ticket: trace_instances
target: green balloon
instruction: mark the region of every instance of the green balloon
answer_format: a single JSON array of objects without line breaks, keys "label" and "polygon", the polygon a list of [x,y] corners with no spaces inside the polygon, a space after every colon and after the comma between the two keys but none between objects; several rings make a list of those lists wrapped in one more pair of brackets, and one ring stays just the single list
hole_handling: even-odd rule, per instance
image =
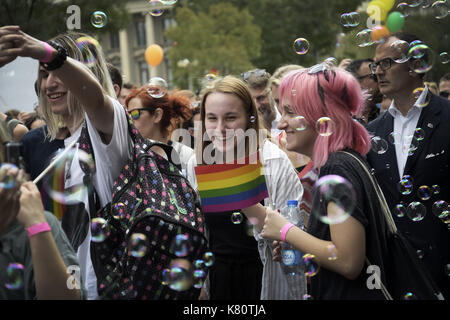
[{"label": "green balloon", "polygon": [[402,29],[404,25],[405,19],[403,15],[399,12],[393,12],[389,14],[389,15],[386,22],[387,27],[391,33],[394,33]]}]

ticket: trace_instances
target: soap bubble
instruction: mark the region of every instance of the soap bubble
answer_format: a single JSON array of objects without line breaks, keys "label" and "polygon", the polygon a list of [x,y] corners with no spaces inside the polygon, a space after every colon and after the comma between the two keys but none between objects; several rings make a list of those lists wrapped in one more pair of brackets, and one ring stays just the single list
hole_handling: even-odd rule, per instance
[{"label": "soap bubble", "polygon": [[417,300],[417,299],[416,295],[410,292],[408,292],[403,296],[403,300]]},{"label": "soap bubble", "polygon": [[179,257],[184,257],[188,255],[190,251],[191,247],[189,236],[188,234],[178,234],[174,239],[171,245],[170,250],[170,251],[174,252],[175,255]]},{"label": "soap bubble", "polygon": [[364,29],[356,34],[356,42],[359,47],[366,47],[374,44],[373,39],[372,41],[371,29]]},{"label": "soap bubble", "polygon": [[434,215],[441,219],[445,218],[448,216],[450,208],[448,203],[446,201],[442,200],[439,200],[435,202],[432,207],[432,211]]},{"label": "soap bubble", "polygon": [[202,288],[206,277],[206,273],[203,270],[199,269],[200,270],[195,270],[193,274],[193,286],[198,289],[200,289]]},{"label": "soap bubble", "polygon": [[449,10],[449,9],[446,3],[446,1],[438,1],[434,2],[431,8],[436,19],[443,19],[448,16]]},{"label": "soap bubble", "polygon": [[372,151],[380,155],[386,153],[386,152],[388,149],[388,145],[387,141],[378,136],[375,136],[371,138],[371,147]]},{"label": "soap bubble", "polygon": [[307,53],[309,51],[310,45],[307,39],[303,38],[298,38],[294,41],[293,45],[294,51],[299,55],[303,55]]},{"label": "soap bubble", "polygon": [[150,0],[149,3],[149,12],[151,16],[157,17],[161,16],[164,12],[163,7],[164,5],[162,1],[158,0]]},{"label": "soap bubble", "polygon": [[333,121],[328,117],[320,117],[316,122],[316,130],[320,136],[327,137],[334,133],[335,127],[335,125]]},{"label": "soap bubble", "polygon": [[321,203],[322,201],[327,207],[329,202],[333,202],[336,206],[334,212],[328,212],[328,210],[317,210],[313,212],[317,217],[318,219],[327,224],[336,224],[345,221],[352,213],[355,206],[356,199],[356,195],[352,185],[343,177],[335,175],[327,175],[320,178],[315,185],[315,192],[318,192]]},{"label": "soap bubble", "polygon": [[411,65],[413,70],[417,73],[425,73],[429,71],[433,67],[434,59],[434,53],[428,45],[422,43],[414,46],[410,47],[408,54],[409,58],[414,60]]},{"label": "soap bubble", "polygon": [[406,207],[401,203],[400,203],[396,205],[394,209],[394,212],[397,217],[400,218],[404,217],[406,213]]},{"label": "soap bubble", "polygon": [[76,39],[76,44],[82,55],[81,60],[81,62],[87,66],[88,67],[92,67],[96,64],[97,60],[97,52],[101,51],[99,42],[95,39],[92,37],[88,36],[84,36]]},{"label": "soap bubble", "polygon": [[420,6],[423,2],[423,0],[410,0],[409,2],[409,6],[413,8]]},{"label": "soap bubble", "polygon": [[443,64],[448,64],[450,61],[450,56],[447,52],[443,52],[439,55],[440,61]]},{"label": "soap bubble", "polygon": [[147,85],[148,86],[147,91],[148,94],[152,97],[156,99],[162,98],[163,97],[167,94],[168,86],[167,82],[162,78],[158,77],[154,77],[152,78],[151,78]]},{"label": "soap bubble", "polygon": [[407,3],[403,2],[401,3],[399,3],[396,8],[396,11],[400,12],[404,18],[408,17],[410,13],[410,9],[411,10]]},{"label": "soap bubble", "polygon": [[417,222],[423,220],[426,214],[426,208],[422,203],[418,202],[413,202],[411,203],[410,203],[406,211],[407,215],[412,221]]},{"label": "soap bubble", "polygon": [[319,264],[317,263],[316,258],[313,254],[307,254],[303,255],[303,261],[305,268],[305,275],[308,277],[312,277],[316,275],[319,272],[320,268]]},{"label": "soap bubble", "polygon": [[[43,183],[42,184],[48,195],[54,200],[59,203],[68,205],[73,204],[77,204],[84,201],[87,194],[87,189],[82,181],[74,184],[70,184],[70,180],[66,179],[66,175],[73,166],[78,167],[80,163],[92,175],[95,171],[95,165],[92,157],[82,150],[74,148],[71,148],[59,159],[55,165],[47,174],[43,179]],[[53,159],[54,159],[62,155],[63,150],[59,150]]]},{"label": "soap bubble", "polygon": [[94,26],[96,28],[103,28],[107,23],[107,15],[102,11],[96,11],[92,13],[90,19],[92,26]]},{"label": "soap bubble", "polygon": [[5,285],[6,288],[12,290],[17,290],[22,288],[24,284],[24,267],[22,264],[18,263],[9,263],[6,270]]},{"label": "soap bubble", "polygon": [[295,129],[298,131],[303,131],[307,129],[307,122],[305,118],[306,117],[300,116],[296,116],[294,120],[295,120]]},{"label": "soap bubble", "polygon": [[214,264],[215,260],[215,257],[213,253],[211,252],[206,252],[203,257],[203,261],[204,261],[206,267],[210,267]]},{"label": "soap bubble", "polygon": [[341,24],[345,27],[354,27],[358,26],[360,22],[360,18],[359,13],[355,12],[351,12],[349,13],[345,13],[341,15]]},{"label": "soap bubble", "polygon": [[147,251],[147,247],[148,243],[147,242],[147,238],[144,234],[140,233],[134,233],[130,238],[129,242],[128,243],[128,247],[130,254],[134,257],[139,258],[144,257]]},{"label": "soap bubble", "polygon": [[424,185],[418,188],[417,195],[421,200],[425,201],[430,199],[432,194],[430,188],[428,186]]},{"label": "soap bubble", "polygon": [[397,63],[403,63],[407,62],[410,58],[408,55],[409,49],[409,43],[405,41],[401,40],[395,40],[390,46],[390,47],[394,53],[393,55],[394,59],[393,60]]},{"label": "soap bubble", "polygon": [[412,177],[409,175],[404,175],[398,184],[398,188],[401,194],[403,195],[407,195],[411,194],[413,187]]},{"label": "soap bubble", "polygon": [[171,261],[169,269],[170,269],[170,279],[168,284],[171,289],[179,292],[188,290],[192,286],[193,282],[193,276],[192,267],[189,261],[185,259],[175,259]]},{"label": "soap bubble", "polygon": [[244,219],[243,215],[239,212],[233,212],[231,216],[231,220],[233,224],[241,224]]},{"label": "soap bubble", "polygon": [[109,227],[105,219],[101,218],[93,218],[91,222],[91,241],[97,243],[102,242],[108,237],[110,232]]}]

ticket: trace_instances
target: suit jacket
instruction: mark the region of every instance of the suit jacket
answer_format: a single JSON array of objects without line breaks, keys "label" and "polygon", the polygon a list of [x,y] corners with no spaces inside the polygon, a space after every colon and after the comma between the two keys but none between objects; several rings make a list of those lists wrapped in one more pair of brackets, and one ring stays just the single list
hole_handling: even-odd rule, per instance
[{"label": "suit jacket", "polygon": [[[398,184],[401,179],[399,176],[395,148],[393,144],[388,143],[388,150],[383,154],[379,154],[371,150],[367,156],[367,160],[375,171],[375,176],[384,194],[397,227],[418,251],[418,256],[423,256],[422,260],[429,269],[437,284],[441,289],[446,299],[450,299],[450,279],[447,266],[450,262],[450,230],[443,220],[432,213],[433,204],[438,200],[444,200],[450,204],[450,102],[440,97],[430,93],[431,97],[430,102],[422,111],[416,128],[423,128],[425,136],[414,153],[408,157],[403,175],[411,175],[413,184],[413,188],[410,194],[404,195],[399,191]],[[389,142],[389,135],[393,132],[394,118],[388,111],[367,125],[367,130],[374,136],[378,136]],[[420,202],[426,207],[426,216],[420,221],[412,221],[408,216],[398,217],[393,210],[397,204],[402,203],[407,207],[410,203],[416,201]],[[430,199],[426,200],[421,199],[417,193],[419,187],[427,185],[430,189],[434,185],[438,185],[440,190],[438,194],[431,193]]]}]

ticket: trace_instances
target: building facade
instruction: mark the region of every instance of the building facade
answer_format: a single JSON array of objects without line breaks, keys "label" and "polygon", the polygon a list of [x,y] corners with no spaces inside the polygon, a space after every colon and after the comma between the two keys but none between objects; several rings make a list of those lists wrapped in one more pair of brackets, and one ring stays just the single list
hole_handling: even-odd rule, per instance
[{"label": "building facade", "polygon": [[131,16],[131,22],[126,29],[123,29],[118,32],[110,33],[100,36],[99,41],[103,48],[107,60],[119,69],[123,76],[123,82],[131,83],[139,86],[147,83],[149,79],[156,76],[164,78],[170,84],[172,80],[169,61],[165,56],[162,62],[158,66],[153,67],[148,64],[145,59],[145,51],[148,46],[152,44],[157,44],[163,48],[166,53],[169,43],[164,34],[165,30],[171,27],[175,22],[173,18],[169,17],[168,13],[171,7],[163,7],[164,13],[159,16],[154,16],[150,14],[148,1],[144,0],[142,1],[127,1],[126,8]]}]

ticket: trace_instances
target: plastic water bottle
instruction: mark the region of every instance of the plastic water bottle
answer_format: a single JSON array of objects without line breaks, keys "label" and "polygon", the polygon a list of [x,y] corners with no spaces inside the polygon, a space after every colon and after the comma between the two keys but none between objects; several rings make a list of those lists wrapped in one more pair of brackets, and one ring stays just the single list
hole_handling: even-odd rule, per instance
[{"label": "plastic water bottle", "polygon": [[[305,288],[305,270],[303,262],[303,253],[302,253],[289,243],[283,242],[282,245],[282,260],[281,267],[286,276],[289,287],[290,297],[292,299],[302,299],[304,292],[300,289]],[[288,220],[296,226],[301,228],[303,225],[303,219],[299,209],[297,200],[288,200],[287,203],[288,206],[286,211],[282,213]]]}]

